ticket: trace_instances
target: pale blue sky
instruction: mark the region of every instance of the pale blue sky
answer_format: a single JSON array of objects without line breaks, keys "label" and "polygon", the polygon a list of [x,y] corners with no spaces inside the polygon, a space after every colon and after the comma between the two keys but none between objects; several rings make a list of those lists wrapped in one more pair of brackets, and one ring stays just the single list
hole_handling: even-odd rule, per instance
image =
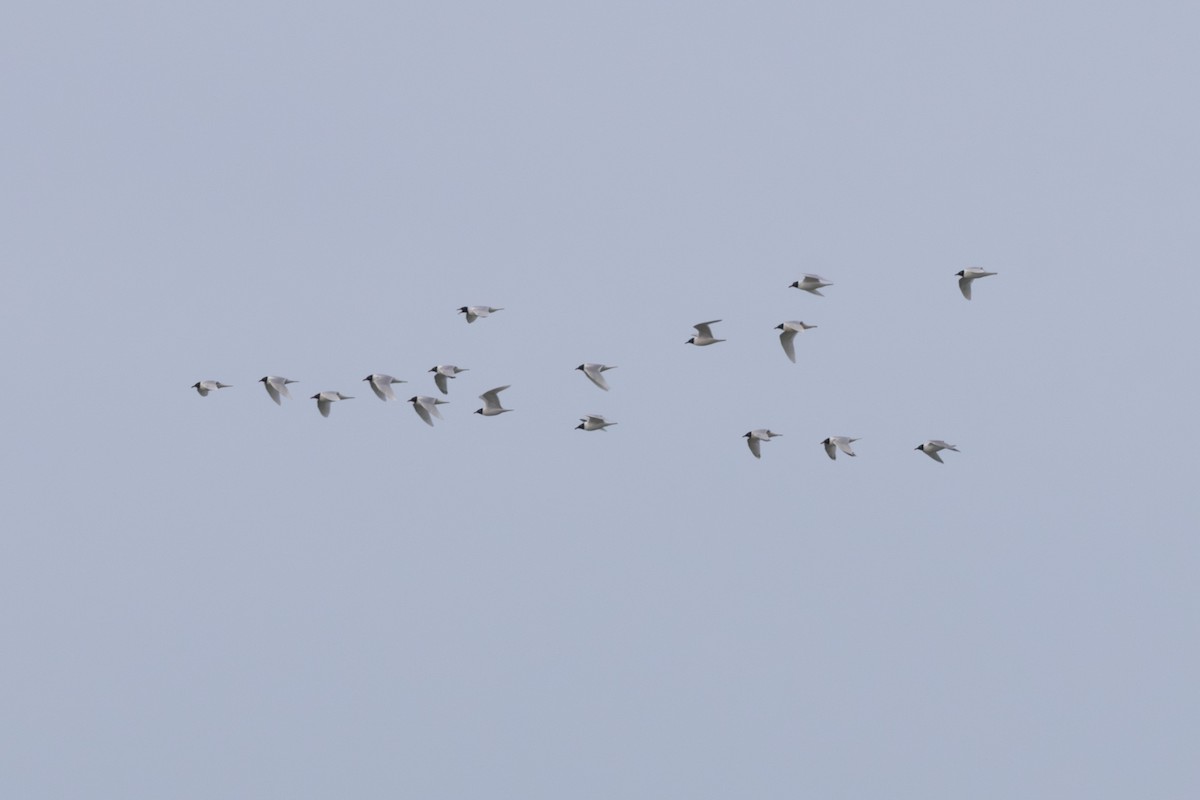
[{"label": "pale blue sky", "polygon": [[[5,530],[0,543],[0,794],[13,798],[415,797],[632,798],[1194,798],[1199,790],[1200,675],[1193,282],[1200,180],[1196,13],[1185,4],[481,3],[61,3],[10,8],[0,28],[3,334],[6,343]],[[445,422],[428,429],[405,403],[380,404],[360,378],[378,370],[410,381],[401,396],[435,393],[428,367],[448,361],[471,369],[452,384]],[[812,323],[790,365],[772,327],[789,318]],[[858,457],[829,462],[818,442],[832,433],[859,436]],[[482,390],[507,383],[510,415],[473,416]],[[619,364],[603,394],[572,369],[583,360]],[[280,409],[254,381],[267,373],[300,380]],[[953,273],[972,264],[997,272],[963,301]],[[695,322],[719,318],[723,345],[686,347]],[[322,420],[308,396],[324,389],[357,395]],[[823,299],[785,288],[807,271],[835,281]],[[752,459],[740,434],[760,426],[784,433]],[[959,444],[940,466],[912,449],[928,437]],[[507,309],[468,328],[455,308],[485,303]],[[619,421],[607,434],[572,429],[585,412]],[[188,386],[204,378],[235,385],[203,400]]]}]

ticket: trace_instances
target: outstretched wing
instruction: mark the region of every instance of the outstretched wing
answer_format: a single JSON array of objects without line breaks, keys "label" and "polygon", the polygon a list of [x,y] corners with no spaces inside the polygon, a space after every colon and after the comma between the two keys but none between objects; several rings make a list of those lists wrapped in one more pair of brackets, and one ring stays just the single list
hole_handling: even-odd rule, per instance
[{"label": "outstretched wing", "polygon": [[792,363],[795,363],[795,349],[794,345],[797,331],[789,329],[785,329],[779,336],[784,352]]},{"label": "outstretched wing", "polygon": [[755,457],[761,459],[761,447],[760,440],[752,434],[751,436],[747,437],[747,443],[750,450]]}]

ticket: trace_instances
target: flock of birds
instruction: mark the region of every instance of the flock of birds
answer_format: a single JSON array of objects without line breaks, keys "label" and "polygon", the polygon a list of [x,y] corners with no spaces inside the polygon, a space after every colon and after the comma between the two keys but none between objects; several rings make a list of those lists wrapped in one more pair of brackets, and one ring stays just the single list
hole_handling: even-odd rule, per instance
[{"label": "flock of birds", "polygon": [[[792,320],[776,325],[785,355],[795,364],[795,339],[798,334],[818,326]],[[431,427],[435,418],[444,419],[437,407],[448,402],[435,396],[416,395],[408,399],[417,415]],[[375,395],[384,402],[397,400],[393,385],[407,382],[386,374],[374,373],[365,377]],[[259,379],[272,401],[282,406],[282,399],[291,397],[288,386],[296,381],[280,376],[269,375]],[[512,410],[502,407],[499,394],[510,387],[506,385],[489,390],[478,396],[484,405],[474,412],[484,416],[497,416]],[[449,394],[449,381],[468,369],[442,363],[431,368],[437,388],[444,396]],[[839,450],[848,456],[855,457],[852,445],[858,438],[846,436],[829,436],[821,442],[829,458],[835,460]],[[616,367],[599,363],[586,362],[575,368],[602,390],[610,391],[603,373]],[[695,324],[696,334],[685,343],[701,347],[726,341],[713,335],[712,326],[722,321],[712,320]],[[959,290],[968,301],[972,296],[972,284],[975,280],[997,274],[977,268],[966,268],[957,273]],[[323,417],[329,417],[333,403],[354,398],[337,391],[321,391],[311,397]],[[761,459],[761,444],[781,435],[768,429],[754,429],[743,435],[753,456]],[[818,275],[807,274],[788,286],[823,297],[821,289],[834,285]],[[939,453],[945,450],[959,452],[955,445],[936,439],[923,442],[915,448],[939,463],[945,463]],[[575,428],[586,431],[605,430],[616,423],[596,414],[586,414]],[[462,306],[458,310],[469,324],[503,309],[489,306]],[[201,380],[191,386],[202,396],[233,386],[215,380]]]}]

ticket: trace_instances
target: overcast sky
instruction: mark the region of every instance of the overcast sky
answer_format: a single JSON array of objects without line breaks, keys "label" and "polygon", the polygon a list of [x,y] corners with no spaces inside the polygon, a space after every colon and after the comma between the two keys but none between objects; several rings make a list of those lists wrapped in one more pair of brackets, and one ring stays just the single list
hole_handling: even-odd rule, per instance
[{"label": "overcast sky", "polygon": [[[0,23],[0,304],[5,357],[4,520],[0,554],[0,794],[12,798],[836,798],[1197,797],[1200,729],[1195,284],[1200,195],[1199,14],[1182,3],[518,3],[25,3]],[[432,429],[405,402],[381,403],[360,379],[379,371],[407,380],[400,397],[437,393],[427,369],[442,362],[465,367]],[[789,363],[772,328],[786,319],[810,323]],[[473,416],[481,391],[504,384],[509,415]],[[605,394],[572,369],[585,360],[617,365]],[[857,436],[857,458],[827,459],[819,441],[833,434]],[[270,373],[299,381],[279,408],[255,381]],[[953,273],[971,265],[995,271],[964,301]],[[782,433],[754,460],[740,435],[760,426]],[[322,419],[309,395],[325,389],[356,396]],[[786,287],[808,271],[833,281],[822,299]],[[724,344],[688,347],[693,323],[713,319]],[[912,448],[933,437],[959,445],[941,466]],[[454,309],[469,303],[506,309],[468,326]],[[573,429],[587,412],[619,422],[606,433]],[[234,385],[204,399],[188,386],[205,378]]]}]

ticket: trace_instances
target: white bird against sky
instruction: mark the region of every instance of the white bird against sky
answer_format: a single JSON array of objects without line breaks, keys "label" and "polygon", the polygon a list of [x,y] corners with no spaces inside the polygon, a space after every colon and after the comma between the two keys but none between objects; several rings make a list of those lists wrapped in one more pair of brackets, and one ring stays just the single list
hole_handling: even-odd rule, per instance
[{"label": "white bird against sky", "polygon": [[821,442],[824,447],[826,453],[831,460],[836,460],[837,449],[839,449],[847,455],[852,457],[856,456],[851,447],[851,444],[859,439],[843,436],[830,436]]},{"label": "white bird against sky", "polygon": [[414,409],[420,418],[429,426],[433,426],[432,417],[436,416],[439,419],[444,419],[436,406],[449,402],[440,399],[428,396],[414,396],[407,401],[412,404]]},{"label": "white bird against sky", "polygon": [[407,381],[400,380],[386,374],[371,374],[362,380],[369,382],[372,390],[380,400],[386,401],[395,400],[396,396],[391,384],[404,383]]},{"label": "white bird against sky", "polygon": [[795,339],[797,334],[805,330],[818,327],[815,325],[809,325],[801,321],[788,321],[777,325],[775,329],[783,331],[779,336],[781,344],[785,353],[791,362],[795,364]]},{"label": "white bird against sky", "polygon": [[955,274],[959,278],[958,285],[964,297],[968,300],[972,300],[972,283],[976,280],[980,278],[996,275],[998,273],[989,272],[979,268],[967,268]]},{"label": "white bird against sky", "polygon": [[344,395],[336,391],[324,391],[316,394],[309,398],[317,401],[317,408],[323,417],[328,417],[331,409],[332,403],[338,401],[343,400],[354,399],[353,397]]},{"label": "white bird against sky", "polygon": [[697,331],[697,334],[685,342],[686,343],[698,346],[705,346],[720,342],[727,341],[723,339],[714,338],[710,326],[722,321],[718,319],[700,323],[693,326]]},{"label": "white bird against sky", "polygon": [[771,431],[768,429],[753,429],[742,436],[747,439],[748,446],[755,458],[761,458],[761,443],[782,435]]},{"label": "white bird against sky", "polygon": [[448,380],[456,377],[459,373],[467,371],[467,368],[461,368],[450,364],[433,366],[429,371],[434,373],[434,379],[438,389],[444,394],[448,394]]},{"label": "white bird against sky", "polygon": [[820,276],[812,274],[805,274],[802,279],[790,284],[789,288],[796,288],[818,296],[824,296],[819,290],[824,287],[834,285]]},{"label": "white bird against sky", "polygon": [[580,419],[581,424],[577,425],[575,429],[581,429],[587,431],[604,430],[609,426],[614,425],[619,423],[607,421],[604,416],[593,414],[589,414]]},{"label": "white bird against sky", "polygon": [[509,384],[501,387],[494,388],[483,393],[478,397],[484,402],[484,406],[474,412],[485,416],[494,416],[513,410],[502,407],[499,397],[499,393],[509,388]]},{"label": "white bird against sky", "polygon": [[492,313],[505,309],[486,306],[463,306],[458,309],[458,313],[466,314],[467,323],[473,323],[476,319],[486,317]]},{"label": "white bird against sky", "polygon": [[958,452],[957,447],[942,440],[929,440],[913,449],[921,451],[939,463],[944,463],[939,454],[940,451],[947,450]]},{"label": "white bird against sky", "polygon": [[197,390],[200,396],[206,396],[211,392],[223,388],[232,388],[231,385],[224,384],[218,381],[207,380],[198,382],[190,387]]},{"label": "white bird against sky", "polygon": [[268,394],[277,405],[281,405],[281,397],[291,398],[287,385],[297,382],[280,376],[265,376],[258,381],[263,383]]},{"label": "white bird against sky", "polygon": [[616,368],[615,366],[606,365],[597,363],[585,362],[574,369],[584,372],[582,373],[602,390],[609,391],[609,387],[606,380],[602,374],[605,371]]}]

